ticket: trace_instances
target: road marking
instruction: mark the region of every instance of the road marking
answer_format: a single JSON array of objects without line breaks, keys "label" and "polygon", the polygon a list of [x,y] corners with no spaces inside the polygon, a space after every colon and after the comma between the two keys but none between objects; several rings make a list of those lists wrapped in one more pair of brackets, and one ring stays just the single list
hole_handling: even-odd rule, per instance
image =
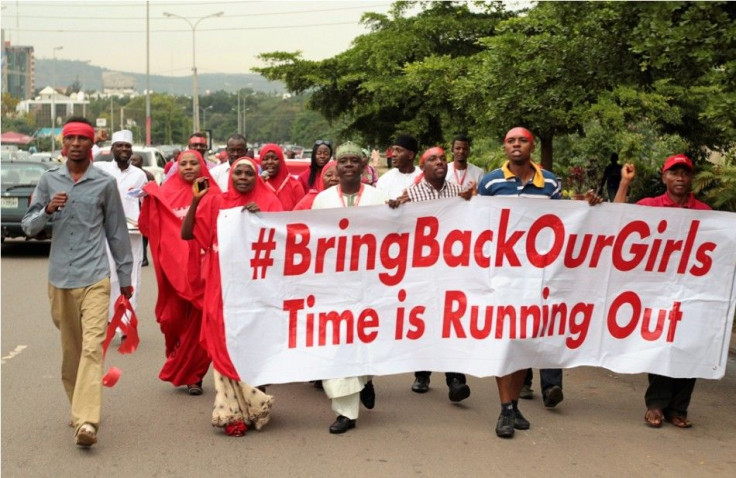
[{"label": "road marking", "polygon": [[16,348],[7,355],[2,357],[2,364],[6,364],[6,360],[9,360],[20,354],[27,346],[25,345],[18,345]]}]

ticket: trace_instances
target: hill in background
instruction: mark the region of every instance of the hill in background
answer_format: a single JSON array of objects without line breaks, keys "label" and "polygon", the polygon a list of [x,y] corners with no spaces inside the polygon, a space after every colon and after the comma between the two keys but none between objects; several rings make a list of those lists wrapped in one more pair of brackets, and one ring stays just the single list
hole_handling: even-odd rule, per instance
[{"label": "hill in background", "polygon": [[[35,64],[35,71],[36,75],[35,84],[36,89],[42,89],[49,85],[64,88],[79,80],[84,91],[102,91],[103,87],[102,78],[102,73],[106,71],[113,71],[105,68],[94,66],[82,61],[66,60],[52,60],[36,59]],[[234,92],[241,88],[248,88],[258,92],[280,94],[286,91],[283,83],[269,81],[257,74],[222,74],[200,73],[198,77],[200,94],[205,94],[207,90],[213,91],[224,90],[230,92]],[[157,75],[150,75],[150,83],[152,92],[191,96],[192,90],[192,75],[180,77]],[[119,72],[135,78],[137,82],[136,90],[142,93],[146,87],[146,79],[145,74]]]}]

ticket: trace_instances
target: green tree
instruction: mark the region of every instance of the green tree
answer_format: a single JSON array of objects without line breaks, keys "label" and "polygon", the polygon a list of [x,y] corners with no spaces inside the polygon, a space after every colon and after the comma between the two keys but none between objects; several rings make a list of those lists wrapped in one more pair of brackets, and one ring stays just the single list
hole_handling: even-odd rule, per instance
[{"label": "green tree", "polygon": [[[499,21],[510,16],[500,2],[480,3],[474,8],[464,2],[396,2],[388,15],[368,13],[362,19],[373,31],[355,39],[350,49],[332,58],[318,62],[302,60],[299,53],[276,52],[261,55],[271,66],[259,70],[266,78],[282,80],[293,93],[311,92],[310,107],[321,113],[331,123],[343,123],[341,135],[345,137],[360,137],[363,142],[383,145],[398,132],[414,133],[424,145],[445,141],[445,135],[465,130],[469,121],[465,109],[455,104],[444,89],[447,84],[462,76],[466,63],[461,60],[480,51],[479,38],[491,35]],[[416,5],[422,9],[417,15],[408,18],[407,11]],[[426,60],[425,69],[421,64]]]}]

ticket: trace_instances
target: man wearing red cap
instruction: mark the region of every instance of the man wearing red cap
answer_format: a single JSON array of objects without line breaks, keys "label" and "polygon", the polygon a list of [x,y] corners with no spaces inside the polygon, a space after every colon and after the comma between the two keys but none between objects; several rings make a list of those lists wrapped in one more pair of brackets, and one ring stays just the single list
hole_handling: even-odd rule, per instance
[{"label": "man wearing red cap", "polygon": [[[433,147],[424,152],[420,159],[420,168],[422,172],[416,183],[408,188],[405,194],[396,199],[387,201],[390,207],[395,208],[406,202],[413,202],[455,197],[461,197],[468,200],[472,197],[473,188],[463,189],[457,184],[446,179],[448,168],[445,151],[440,147]],[[449,390],[448,397],[453,402],[459,402],[469,397],[471,393],[464,374],[455,372],[445,372],[446,382]],[[417,371],[411,389],[416,393],[428,393],[431,373],[430,371]]]},{"label": "man wearing red cap", "polygon": [[62,350],[62,381],[71,405],[72,424],[75,428],[75,441],[77,445],[87,447],[96,443],[101,413],[102,396],[103,344],[106,334],[108,309],[110,297],[110,270],[105,249],[106,241],[114,258],[120,285],[120,293],[130,299],[132,292],[131,282],[132,258],[124,210],[119,196],[115,179],[91,165],[91,154],[94,137],[94,127],[84,118],[69,118],[63,129],[63,153],[67,158],[66,163],[48,170],[42,175],[32,196],[33,200],[22,221],[23,231],[31,237],[42,231],[49,219],[53,218],[52,243],[49,258],[49,295],[53,322],[60,331]]},{"label": "man wearing red cap", "polygon": [[[645,402],[647,409],[644,418],[646,424],[654,428],[660,428],[664,419],[679,428],[690,428],[692,424],[687,417],[688,408],[695,385],[696,378],[675,378],[652,374],[648,374],[649,385],[645,394]],[[694,168],[690,159],[685,154],[677,154],[666,159],[661,174],[661,179],[666,188],[666,192],[659,196],[640,199],[636,204],[648,206],[705,210],[711,209],[708,205],[696,199],[691,191],[692,180]],[[614,201],[620,203],[626,202],[629,185],[636,175],[634,164],[628,163],[622,167],[620,185]]]},{"label": "man wearing red cap", "polygon": [[[508,159],[501,167],[486,174],[478,185],[478,195],[483,196],[505,196],[528,197],[547,199],[561,199],[561,183],[555,175],[532,162],[531,155],[534,150],[534,136],[527,128],[515,127],[507,132],[504,142],[504,151]],[[502,438],[513,438],[516,429],[523,430],[530,429],[530,424],[517,408],[527,369],[522,369],[505,376],[496,378],[501,404],[501,413],[497,422],[496,435]],[[550,409],[563,400],[562,385],[562,369],[542,369],[540,371],[542,386],[543,404]],[[598,204],[603,200],[591,190],[586,193],[586,199],[590,205]]]}]

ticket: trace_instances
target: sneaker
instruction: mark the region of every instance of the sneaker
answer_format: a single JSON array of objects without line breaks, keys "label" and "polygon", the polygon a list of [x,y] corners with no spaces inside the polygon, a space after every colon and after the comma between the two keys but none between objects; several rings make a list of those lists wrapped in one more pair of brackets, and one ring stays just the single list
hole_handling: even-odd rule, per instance
[{"label": "sneaker", "polygon": [[455,402],[459,402],[469,397],[471,392],[469,386],[465,383],[461,383],[459,379],[453,378],[448,385],[449,389],[449,394],[448,394],[450,401]]},{"label": "sneaker", "polygon": [[543,392],[543,402],[545,407],[549,408],[553,408],[562,401],[564,397],[563,392],[561,387],[555,385],[549,388]]},{"label": "sneaker", "polygon": [[513,425],[514,428],[520,430],[528,430],[530,427],[530,423],[523,415],[519,409],[514,410],[515,414]]},{"label": "sneaker", "polygon": [[93,445],[97,442],[96,431],[95,427],[91,424],[85,422],[77,431],[75,437],[75,441],[78,446],[89,447]]},{"label": "sneaker", "polygon": [[425,376],[420,376],[415,378],[411,388],[413,392],[418,393],[426,393],[429,388],[430,378]]},{"label": "sneaker", "polygon": [[506,414],[502,412],[499,416],[496,427],[495,431],[497,436],[503,438],[512,438],[514,435],[515,429],[514,431],[515,414],[511,413],[510,414]]},{"label": "sneaker", "polygon": [[523,399],[533,399],[533,390],[530,385],[529,385],[524,384],[522,388],[520,394],[520,398]]}]

